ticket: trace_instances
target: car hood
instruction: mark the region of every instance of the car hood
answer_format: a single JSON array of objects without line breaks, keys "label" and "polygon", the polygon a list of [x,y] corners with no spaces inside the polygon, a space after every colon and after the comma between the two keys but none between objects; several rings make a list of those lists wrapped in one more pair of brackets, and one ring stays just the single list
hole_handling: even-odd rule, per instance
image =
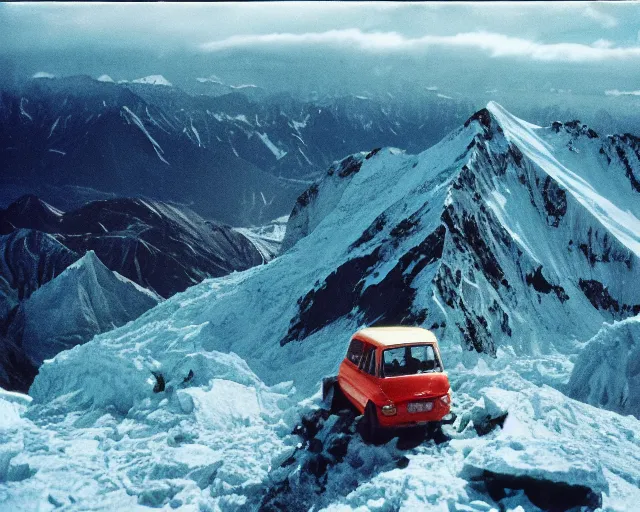
[{"label": "car hood", "polygon": [[450,387],[448,376],[444,373],[429,373],[415,375],[391,377],[380,379],[380,386],[385,395],[394,402],[401,402],[411,400],[439,397],[446,394]]}]

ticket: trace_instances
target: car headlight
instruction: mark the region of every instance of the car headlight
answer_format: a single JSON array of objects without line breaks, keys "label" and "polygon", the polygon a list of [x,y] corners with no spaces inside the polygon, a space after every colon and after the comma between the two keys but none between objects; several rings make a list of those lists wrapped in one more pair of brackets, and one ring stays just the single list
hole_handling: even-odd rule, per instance
[{"label": "car headlight", "polygon": [[392,416],[397,414],[397,410],[396,406],[392,403],[390,404],[384,405],[381,409],[383,415],[386,416]]}]

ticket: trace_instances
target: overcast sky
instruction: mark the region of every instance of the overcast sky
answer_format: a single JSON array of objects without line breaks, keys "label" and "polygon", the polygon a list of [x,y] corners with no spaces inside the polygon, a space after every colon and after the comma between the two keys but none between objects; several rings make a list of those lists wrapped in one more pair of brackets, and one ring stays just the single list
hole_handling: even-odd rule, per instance
[{"label": "overcast sky", "polygon": [[37,3],[0,5],[2,66],[19,79],[40,71],[60,75],[84,73],[96,76],[107,73],[116,80],[133,79],[150,74],[162,74],[175,84],[213,74],[230,83],[254,83],[272,89],[310,90],[316,87],[355,90],[380,89],[391,83],[418,83],[456,92],[509,88],[513,90],[566,90],[596,94],[640,91],[640,3],[508,3],[442,4],[350,3],[134,4],[91,4]]}]

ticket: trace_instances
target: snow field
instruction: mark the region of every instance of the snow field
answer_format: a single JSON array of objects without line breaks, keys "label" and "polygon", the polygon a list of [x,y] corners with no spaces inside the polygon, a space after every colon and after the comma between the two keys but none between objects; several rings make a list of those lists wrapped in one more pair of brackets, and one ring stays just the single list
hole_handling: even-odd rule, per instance
[{"label": "snow field", "polygon": [[[293,390],[290,384],[268,389],[236,355],[211,352],[204,359],[197,356],[188,366],[195,373],[191,381],[178,384],[168,382],[164,392],[151,394],[140,399],[123,415],[115,406],[94,404],[84,410],[73,410],[74,398],[67,396],[31,408],[24,419],[14,413],[10,422],[4,421],[1,436],[10,438],[14,443],[3,444],[3,483],[0,487],[0,510],[30,510],[34,505],[47,509],[51,503],[59,503],[71,510],[146,510],[150,507],[182,508],[186,510],[235,510],[242,506],[262,485],[272,467],[272,460],[287,448],[291,414],[286,411],[293,406],[290,396]],[[1,410],[22,407],[7,401],[4,395],[0,398]],[[20,471],[34,473],[26,481],[15,477]],[[97,365],[93,370],[110,372],[113,368]]]}]

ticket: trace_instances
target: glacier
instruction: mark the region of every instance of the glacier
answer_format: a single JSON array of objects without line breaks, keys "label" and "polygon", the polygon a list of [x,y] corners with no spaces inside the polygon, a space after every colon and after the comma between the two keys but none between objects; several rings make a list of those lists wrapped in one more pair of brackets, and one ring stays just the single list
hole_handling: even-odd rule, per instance
[{"label": "glacier", "polygon": [[[556,507],[632,511],[640,498],[640,422],[636,417],[602,409],[602,385],[587,398],[566,390],[591,369],[581,358],[587,340],[596,352],[604,324],[632,323],[639,312],[637,233],[633,227],[640,213],[628,161],[633,147],[614,138],[601,137],[575,122],[539,128],[516,118],[493,102],[438,144],[415,156],[387,147],[339,160],[299,198],[289,218],[280,256],[265,265],[202,282],[162,302],[137,319],[44,361],[27,397],[0,394],[0,409],[7,412],[0,423],[0,509],[17,510],[63,506],[70,510],[94,509],[275,510],[284,502],[289,510],[540,510]],[[455,422],[443,428],[446,439],[409,445],[399,437],[382,446],[365,445],[356,433],[357,421],[328,414],[320,396],[320,379],[335,373],[352,332],[363,325],[415,322],[437,333],[453,390]],[[624,360],[627,348],[623,332],[611,347]]]}]

